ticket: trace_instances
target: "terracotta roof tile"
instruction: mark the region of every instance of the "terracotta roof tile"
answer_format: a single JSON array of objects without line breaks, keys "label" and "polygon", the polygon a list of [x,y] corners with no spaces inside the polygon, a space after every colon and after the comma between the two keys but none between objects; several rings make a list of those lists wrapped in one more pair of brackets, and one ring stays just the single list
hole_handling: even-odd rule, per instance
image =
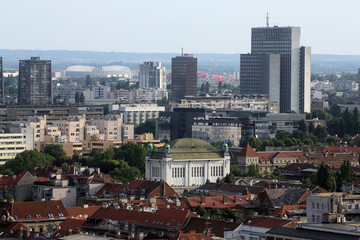
[{"label": "terracotta roof tile", "polygon": [[245,221],[244,225],[255,226],[257,227],[270,228],[270,229],[276,227],[281,226],[285,226],[291,223],[293,221],[289,220],[275,218],[263,217],[256,217],[246,222]]},{"label": "terracotta roof tile", "polygon": [[224,231],[231,231],[235,229],[235,228],[239,226],[239,223],[221,221],[219,220],[213,220],[204,218],[192,217],[191,217],[186,225],[183,230],[185,232],[195,231],[199,233],[203,233],[207,230],[211,229],[211,234],[213,234],[217,237],[223,238],[224,236]]},{"label": "terracotta roof tile", "polygon": [[249,157],[250,155],[250,157],[254,156],[258,156],[258,155],[252,147],[248,144],[240,151],[241,152],[237,155],[240,156],[245,156]]},{"label": "terracotta roof tile", "polygon": [[87,218],[86,217],[86,216],[90,217],[91,216],[102,207],[100,206],[89,206],[87,207],[66,207],[67,212],[68,210],[69,216],[70,218],[81,219]]}]

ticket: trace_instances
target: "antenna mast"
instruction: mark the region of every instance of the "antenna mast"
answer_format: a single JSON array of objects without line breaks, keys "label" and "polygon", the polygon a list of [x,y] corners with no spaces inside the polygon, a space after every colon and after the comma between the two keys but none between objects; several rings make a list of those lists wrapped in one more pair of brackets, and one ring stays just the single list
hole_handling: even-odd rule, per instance
[{"label": "antenna mast", "polygon": [[181,50],[181,56],[183,56],[183,47]]},{"label": "antenna mast", "polygon": [[267,12],[266,21],[266,26],[269,27],[269,16]]}]

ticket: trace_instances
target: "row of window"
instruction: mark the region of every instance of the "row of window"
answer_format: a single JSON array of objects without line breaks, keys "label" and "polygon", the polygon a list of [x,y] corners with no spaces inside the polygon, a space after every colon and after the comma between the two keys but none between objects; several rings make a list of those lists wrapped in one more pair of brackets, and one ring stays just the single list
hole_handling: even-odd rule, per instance
[{"label": "row of window", "polygon": [[204,177],[204,167],[192,167],[192,177]]},{"label": "row of window", "polygon": [[224,174],[224,167],[222,166],[214,166],[212,167],[211,168],[211,172],[210,170],[211,174],[209,175],[214,176],[223,176]]},{"label": "row of window", "polygon": [[172,168],[172,178],[181,178],[185,177],[185,167],[179,167],[175,168]]}]

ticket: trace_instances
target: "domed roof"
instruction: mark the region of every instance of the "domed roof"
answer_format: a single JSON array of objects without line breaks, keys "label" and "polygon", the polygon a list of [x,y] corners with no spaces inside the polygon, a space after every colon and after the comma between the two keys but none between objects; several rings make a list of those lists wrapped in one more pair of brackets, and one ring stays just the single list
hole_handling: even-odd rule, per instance
[{"label": "domed roof", "polygon": [[181,138],[183,139],[179,139],[171,141],[168,144],[170,145],[171,149],[178,149],[205,148],[209,148],[215,150],[216,150],[210,143],[201,139],[189,138]]},{"label": "domed roof", "polygon": [[[188,138],[183,138],[181,139],[173,140],[168,143],[170,146],[170,155],[173,160],[200,159],[216,159],[223,158],[223,154],[221,150],[214,148],[210,143],[200,139]],[[152,153],[150,157],[152,159],[162,159],[164,155],[164,147],[162,147]]]},{"label": "domed roof", "polygon": [[96,68],[92,66],[80,65],[73,65],[68,67],[67,67],[66,71],[69,72],[74,72],[72,71],[79,72],[91,72]]}]

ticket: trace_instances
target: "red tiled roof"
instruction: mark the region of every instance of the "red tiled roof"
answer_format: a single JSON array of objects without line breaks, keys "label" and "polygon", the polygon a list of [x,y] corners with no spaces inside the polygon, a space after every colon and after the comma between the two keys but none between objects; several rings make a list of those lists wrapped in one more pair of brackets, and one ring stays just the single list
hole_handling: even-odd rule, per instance
[{"label": "red tiled roof", "polygon": [[[130,211],[125,209],[105,208],[100,208],[92,217],[103,220],[98,221],[96,225],[100,224],[104,219],[109,219],[117,221],[127,221],[130,223],[135,223],[143,225],[160,227],[167,228],[176,228],[181,229],[185,224],[187,219],[196,215],[190,211],[183,210],[169,209],[160,209],[155,212],[146,212]],[[91,219],[88,218],[86,222],[82,225],[94,225],[91,223]]]},{"label": "red tiled roof", "polygon": [[[205,208],[226,208],[224,207],[234,208],[239,204],[245,204],[249,202],[250,196],[248,195],[234,195],[232,196],[212,196],[192,197],[188,197],[188,200],[191,206],[194,208],[200,205]],[[202,204],[202,201],[204,201],[204,204]]]},{"label": "red tiled roof", "polygon": [[248,156],[246,157],[258,156],[258,155],[252,147],[248,144],[240,151],[241,152],[237,155],[240,156]]},{"label": "red tiled roof", "polygon": [[213,239],[205,234],[201,233],[193,233],[195,232],[185,233],[179,232],[179,236],[178,236],[177,240],[211,240]]},{"label": "red tiled roof", "polygon": [[265,217],[257,217],[245,222],[244,225],[255,226],[257,227],[270,228],[270,229],[276,227],[280,226],[284,226],[292,222],[291,220],[282,219]]},{"label": "red tiled roof", "polygon": [[6,209],[16,221],[22,222],[23,221],[33,221],[51,219],[61,219],[65,218],[69,216],[68,212],[61,201],[57,201],[33,202],[24,202],[4,203],[0,203],[0,209]]},{"label": "red tiled roof", "polygon": [[240,224],[241,223],[228,222],[217,220],[209,219],[205,218],[191,217],[187,223],[183,230],[185,232],[194,231],[200,233],[206,232],[207,230],[211,229],[211,233],[215,235],[217,237],[224,238],[224,231],[231,231],[237,228]]},{"label": "red tiled roof", "polygon": [[97,211],[102,207],[100,206],[90,206],[86,207],[66,207],[67,212],[68,210],[69,216],[70,218],[79,219],[84,219],[86,214],[89,218],[90,217]]},{"label": "red tiled roof", "polygon": [[82,224],[84,223],[84,220],[72,219],[66,219],[61,223],[59,224],[60,228],[59,230],[57,227],[54,228],[49,232],[52,239],[58,239],[65,236],[72,234],[76,234],[77,231],[83,232]]},{"label": "red tiled roof", "polygon": [[126,186],[125,184],[107,183],[98,191],[96,195],[99,196],[110,194],[115,194],[117,195],[123,192]]},{"label": "red tiled roof", "polygon": [[285,214],[288,217],[295,215],[299,211],[306,211],[306,205],[283,205],[281,208],[277,209],[272,213],[271,212],[270,216],[279,218],[286,217]]}]

